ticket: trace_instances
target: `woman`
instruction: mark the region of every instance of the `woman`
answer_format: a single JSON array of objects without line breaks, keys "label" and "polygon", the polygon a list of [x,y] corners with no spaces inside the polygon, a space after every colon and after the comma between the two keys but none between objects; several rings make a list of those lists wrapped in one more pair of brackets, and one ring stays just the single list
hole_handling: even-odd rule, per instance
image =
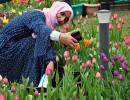
[{"label": "woman", "polygon": [[56,55],[55,51],[51,48],[50,40],[59,41],[63,44],[67,45],[71,47],[75,46],[75,42],[77,42],[71,35],[58,32],[54,30],[57,24],[58,25],[62,25],[66,23],[71,20],[73,16],[73,12],[71,8],[67,3],[63,2],[55,1],[57,2],[54,2],[49,10],[50,11],[39,11],[35,10],[33,11],[29,11],[20,16],[15,17],[12,21],[5,26],[0,32],[0,73],[4,78],[5,76],[10,80],[8,81],[13,81],[15,80],[21,83],[22,76],[26,78],[29,77],[29,83],[32,82],[34,83],[34,86],[38,86],[41,76],[43,73],[43,66],[45,62],[49,62],[48,65],[49,66],[53,69],[54,65],[53,63],[55,60]]}]

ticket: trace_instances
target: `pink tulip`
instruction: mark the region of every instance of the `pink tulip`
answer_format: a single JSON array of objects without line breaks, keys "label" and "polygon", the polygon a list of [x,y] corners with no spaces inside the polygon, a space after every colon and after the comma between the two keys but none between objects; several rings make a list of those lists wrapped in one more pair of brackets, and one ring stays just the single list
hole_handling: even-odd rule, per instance
[{"label": "pink tulip", "polygon": [[53,73],[53,68],[49,66],[47,66],[45,71],[46,75],[49,75]]},{"label": "pink tulip", "polygon": [[37,97],[39,96],[39,92],[36,90],[35,89],[34,96]]},{"label": "pink tulip", "polygon": [[84,70],[86,67],[86,63],[82,63],[81,66]]},{"label": "pink tulip", "polygon": [[86,66],[90,68],[92,65],[91,60],[87,60],[89,61],[86,61]]},{"label": "pink tulip", "polygon": [[93,13],[93,16],[96,16],[97,14],[95,10]]},{"label": "pink tulip", "polygon": [[15,100],[19,100],[19,96],[15,96],[14,99]]},{"label": "pink tulip", "polygon": [[72,61],[74,62],[79,58],[77,57],[79,56],[75,55],[73,56],[72,57]]},{"label": "pink tulip", "polygon": [[0,96],[0,100],[6,100],[6,99],[3,92],[2,94],[1,92]]},{"label": "pink tulip", "polygon": [[118,13],[117,15],[116,13],[112,15],[112,19],[115,20],[118,18]]},{"label": "pink tulip", "polygon": [[70,57],[70,52],[69,51],[65,51],[64,53],[64,57]]},{"label": "pink tulip", "polygon": [[11,88],[11,92],[14,93],[16,90],[15,86],[12,86]]},{"label": "pink tulip", "polygon": [[69,51],[65,51],[64,53],[64,57],[66,61],[70,60],[70,52]]},{"label": "pink tulip", "polygon": [[6,86],[8,83],[8,79],[6,77],[3,79],[3,82]]},{"label": "pink tulip", "polygon": [[116,43],[113,44],[114,47],[117,47],[118,45],[117,41]]},{"label": "pink tulip", "polygon": [[121,23],[118,23],[117,25],[117,29],[119,29],[119,30],[123,28],[121,27],[123,27]]},{"label": "pink tulip", "polygon": [[124,40],[125,44],[126,44],[130,43],[130,36],[124,36]]},{"label": "pink tulip", "polygon": [[0,76],[0,84],[3,80],[3,79],[1,75]]},{"label": "pink tulip", "polygon": [[110,22],[109,26],[109,30],[112,30],[113,28],[113,26]]},{"label": "pink tulip", "polygon": [[96,62],[96,58],[92,58],[92,64],[95,64]]},{"label": "pink tulip", "polygon": [[64,26],[64,28],[67,32],[69,29],[69,24],[68,24]]},{"label": "pink tulip", "polygon": [[96,74],[96,78],[102,78],[100,72],[97,72]]}]

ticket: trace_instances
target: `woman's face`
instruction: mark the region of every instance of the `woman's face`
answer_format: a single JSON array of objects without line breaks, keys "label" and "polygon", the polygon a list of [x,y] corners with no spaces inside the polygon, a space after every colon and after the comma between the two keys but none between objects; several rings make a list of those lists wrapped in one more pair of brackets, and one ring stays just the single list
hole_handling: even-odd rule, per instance
[{"label": "woman's face", "polygon": [[68,22],[71,15],[71,12],[69,11],[64,11],[66,12],[61,12],[56,15],[56,18],[59,24],[62,25]]}]

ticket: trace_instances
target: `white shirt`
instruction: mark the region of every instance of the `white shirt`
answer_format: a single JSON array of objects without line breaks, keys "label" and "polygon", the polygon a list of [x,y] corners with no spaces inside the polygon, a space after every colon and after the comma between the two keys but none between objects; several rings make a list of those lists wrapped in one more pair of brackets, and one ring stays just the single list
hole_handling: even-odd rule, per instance
[{"label": "white shirt", "polygon": [[50,34],[50,39],[54,41],[59,41],[59,39],[61,32],[59,32],[55,30],[51,32],[53,33]]}]

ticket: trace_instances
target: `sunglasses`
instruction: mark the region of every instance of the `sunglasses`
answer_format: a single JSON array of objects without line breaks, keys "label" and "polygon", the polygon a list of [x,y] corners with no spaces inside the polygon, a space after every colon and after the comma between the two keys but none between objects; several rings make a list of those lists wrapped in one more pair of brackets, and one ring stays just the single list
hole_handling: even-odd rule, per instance
[{"label": "sunglasses", "polygon": [[65,17],[64,20],[66,22],[70,21],[69,20],[69,16],[68,18],[65,12],[61,12],[60,14]]}]

